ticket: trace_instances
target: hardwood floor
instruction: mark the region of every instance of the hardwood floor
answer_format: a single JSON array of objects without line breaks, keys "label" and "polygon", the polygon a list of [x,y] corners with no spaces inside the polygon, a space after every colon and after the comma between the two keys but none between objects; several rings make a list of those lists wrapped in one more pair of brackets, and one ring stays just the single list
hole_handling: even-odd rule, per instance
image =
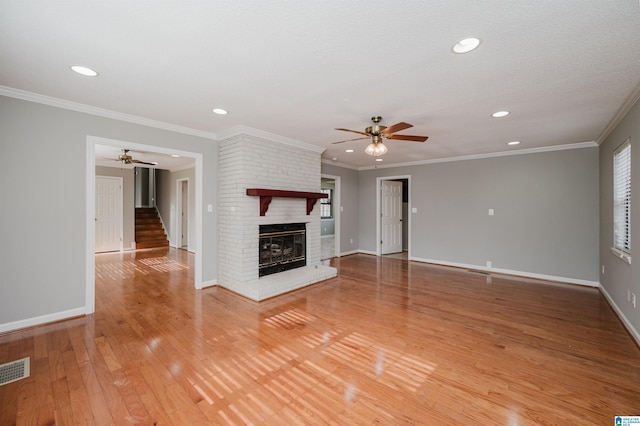
[{"label": "hardwood floor", "polygon": [[183,250],[163,249],[123,254],[96,255],[96,314],[0,336],[0,363],[31,356],[31,377],[0,387],[0,424],[149,424],[445,424],[522,425],[554,424],[611,425],[615,415],[640,415],[640,351],[597,289],[483,274],[389,258],[355,255],[331,260],[339,272],[337,278],[257,304],[220,288],[193,290],[192,256]]}]

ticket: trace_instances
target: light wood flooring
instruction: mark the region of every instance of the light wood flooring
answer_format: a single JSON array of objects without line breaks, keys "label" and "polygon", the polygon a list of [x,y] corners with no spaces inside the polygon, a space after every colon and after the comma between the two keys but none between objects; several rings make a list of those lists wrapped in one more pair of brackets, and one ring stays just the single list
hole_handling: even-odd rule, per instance
[{"label": "light wood flooring", "polygon": [[640,415],[640,351],[597,289],[483,274],[383,257],[356,255],[331,260],[338,269],[338,277],[258,304],[220,288],[193,290],[192,256],[183,250],[163,249],[121,254],[96,255],[96,311],[94,315],[0,335],[0,363],[31,356],[32,376],[0,387],[0,425],[96,424],[100,425],[287,424],[568,425],[612,425],[614,415]]}]

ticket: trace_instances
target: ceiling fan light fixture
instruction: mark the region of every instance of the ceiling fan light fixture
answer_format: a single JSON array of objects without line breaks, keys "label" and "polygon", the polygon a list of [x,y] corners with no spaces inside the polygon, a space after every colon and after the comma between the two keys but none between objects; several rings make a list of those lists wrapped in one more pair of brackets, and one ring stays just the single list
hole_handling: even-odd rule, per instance
[{"label": "ceiling fan light fixture", "polygon": [[365,150],[365,153],[376,157],[385,154],[388,150],[388,148],[381,142],[376,142],[378,143],[373,143],[369,144]]},{"label": "ceiling fan light fixture", "polygon": [[467,53],[477,48],[480,43],[480,39],[476,38],[468,38],[461,40],[453,46],[453,52],[460,54]]}]

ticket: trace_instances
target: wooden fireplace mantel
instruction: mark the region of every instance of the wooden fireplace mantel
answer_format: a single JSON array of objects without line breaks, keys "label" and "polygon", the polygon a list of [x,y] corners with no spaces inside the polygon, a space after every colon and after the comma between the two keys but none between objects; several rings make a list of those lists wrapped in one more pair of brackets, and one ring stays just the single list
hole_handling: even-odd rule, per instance
[{"label": "wooden fireplace mantel", "polygon": [[328,198],[328,195],[323,193],[295,191],[257,188],[246,188],[246,195],[253,196],[260,196],[260,216],[265,216],[273,197],[294,198],[304,198],[307,202],[307,214],[308,216],[319,198]]}]

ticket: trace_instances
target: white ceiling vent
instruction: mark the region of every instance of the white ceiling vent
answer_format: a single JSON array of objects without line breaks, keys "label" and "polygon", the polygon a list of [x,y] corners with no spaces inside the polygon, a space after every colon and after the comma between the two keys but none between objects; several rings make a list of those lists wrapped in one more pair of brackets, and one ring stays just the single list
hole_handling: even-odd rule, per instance
[{"label": "white ceiling vent", "polygon": [[0,386],[20,380],[24,378],[29,377],[30,373],[30,358],[28,357],[22,359],[1,365],[0,366]]}]

